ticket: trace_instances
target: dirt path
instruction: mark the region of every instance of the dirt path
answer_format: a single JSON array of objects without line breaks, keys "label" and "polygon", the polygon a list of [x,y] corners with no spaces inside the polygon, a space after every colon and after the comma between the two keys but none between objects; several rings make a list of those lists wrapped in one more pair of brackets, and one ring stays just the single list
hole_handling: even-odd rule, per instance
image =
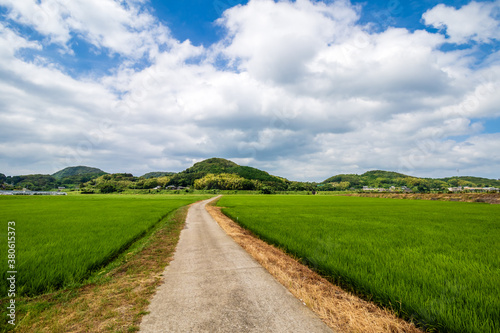
[{"label": "dirt path", "polygon": [[164,272],[164,284],[159,288],[148,309],[151,313],[144,317],[140,328],[140,332],[304,332],[332,332],[322,321],[272,277],[268,272],[226,234],[206,211],[204,207],[209,200],[192,205],[188,213],[185,229],[182,231],[174,259]]}]

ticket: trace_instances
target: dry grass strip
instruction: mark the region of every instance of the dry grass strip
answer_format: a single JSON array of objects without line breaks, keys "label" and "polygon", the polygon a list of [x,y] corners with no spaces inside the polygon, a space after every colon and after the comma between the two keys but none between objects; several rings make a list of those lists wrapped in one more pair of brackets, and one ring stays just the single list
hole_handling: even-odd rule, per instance
[{"label": "dry grass strip", "polygon": [[494,204],[500,204],[500,193],[392,193],[383,192],[379,193],[358,193],[342,194],[346,196],[369,197],[400,199],[421,200],[455,201],[468,202],[476,202]]},{"label": "dry grass strip", "polygon": [[138,249],[136,253],[127,253],[124,263],[106,273],[100,281],[71,290],[63,290],[52,294],[42,295],[32,299],[25,299],[26,307],[14,331],[19,332],[133,332],[139,331],[139,325],[151,298],[162,279],[161,275],[165,267],[172,259],[186,216],[188,207],[181,207],[172,218],[172,222],[157,230],[143,247]]},{"label": "dry grass strip", "polygon": [[251,232],[241,227],[221,212],[221,208],[207,204],[206,209],[225,231],[229,235],[277,279],[283,285],[288,288],[293,295],[301,300],[310,308],[331,328],[337,332],[362,332],[366,333],[391,332],[422,332],[413,325],[398,318],[388,310],[384,310],[345,291],[334,285],[280,250],[253,236]]}]

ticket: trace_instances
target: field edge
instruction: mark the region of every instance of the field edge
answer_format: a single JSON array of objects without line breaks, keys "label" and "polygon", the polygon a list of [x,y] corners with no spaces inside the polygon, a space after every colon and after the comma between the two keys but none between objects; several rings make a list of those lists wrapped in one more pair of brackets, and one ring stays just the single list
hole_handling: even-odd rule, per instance
[{"label": "field edge", "polygon": [[218,199],[206,204],[206,209],[226,233],[231,237],[257,261],[279,282],[313,311],[331,328],[336,331],[349,332],[401,332],[414,333],[423,332],[416,328],[414,324],[406,322],[387,309],[383,309],[348,292],[333,284],[283,251],[265,242],[256,236],[250,231],[242,227],[222,212],[222,207],[216,206]]},{"label": "field edge", "polygon": [[[16,324],[13,328],[2,321],[0,328],[0,332],[105,332],[109,331],[120,332],[133,332],[139,330],[139,325],[143,315],[147,314],[146,310],[150,300],[162,279],[162,272],[171,260],[179,239],[180,233],[184,225],[189,205],[185,205],[169,213],[142,237],[138,239],[113,260],[100,270],[91,276],[82,285],[34,297],[23,297],[16,301],[17,313]],[[3,308],[5,300],[1,301]]]}]

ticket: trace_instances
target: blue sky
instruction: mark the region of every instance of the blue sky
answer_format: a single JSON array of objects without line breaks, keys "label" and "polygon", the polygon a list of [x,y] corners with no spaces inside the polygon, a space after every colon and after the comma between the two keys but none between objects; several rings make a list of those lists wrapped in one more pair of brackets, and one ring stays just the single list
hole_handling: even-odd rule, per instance
[{"label": "blue sky", "polygon": [[[219,40],[223,34],[214,22],[219,18],[224,10],[237,5],[245,5],[249,1],[227,0],[210,1],[196,0],[170,1],[152,0],[150,4],[158,18],[168,25],[175,37],[180,40],[190,39],[196,45],[209,45]],[[447,4],[454,7],[460,7],[471,2],[466,0],[456,1],[438,1],[434,0],[418,1],[399,1],[395,0],[361,1],[357,0],[350,3],[362,6],[361,16],[359,22],[376,24],[377,29],[385,29],[390,26],[406,28],[412,31],[416,29],[423,29],[436,30],[426,26],[421,20],[422,14],[431,8],[439,4]]]},{"label": "blue sky", "polygon": [[185,0],[181,1],[95,0],[82,1],[54,0],[0,0],[0,172],[10,175],[33,173],[52,173],[66,166],[85,165],[98,167],[108,172],[132,172],[137,175],[152,171],[180,171],[200,160],[214,156],[227,158],[243,165],[250,165],[293,180],[320,181],[337,173],[360,173],[374,169],[398,171],[417,176],[440,177],[456,173],[499,178],[500,162],[500,1],[359,1]]}]

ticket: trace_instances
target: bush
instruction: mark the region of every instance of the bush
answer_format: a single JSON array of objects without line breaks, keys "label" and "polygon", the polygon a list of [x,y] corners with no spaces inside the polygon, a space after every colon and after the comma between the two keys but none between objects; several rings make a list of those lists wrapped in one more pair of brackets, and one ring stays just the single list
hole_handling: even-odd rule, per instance
[{"label": "bush", "polygon": [[101,194],[102,193],[112,193],[117,191],[117,189],[115,185],[108,183],[104,184],[101,184],[103,185],[99,186]]},{"label": "bush", "polygon": [[261,188],[260,191],[261,194],[273,194],[276,192],[273,189],[267,186],[265,186]]}]

